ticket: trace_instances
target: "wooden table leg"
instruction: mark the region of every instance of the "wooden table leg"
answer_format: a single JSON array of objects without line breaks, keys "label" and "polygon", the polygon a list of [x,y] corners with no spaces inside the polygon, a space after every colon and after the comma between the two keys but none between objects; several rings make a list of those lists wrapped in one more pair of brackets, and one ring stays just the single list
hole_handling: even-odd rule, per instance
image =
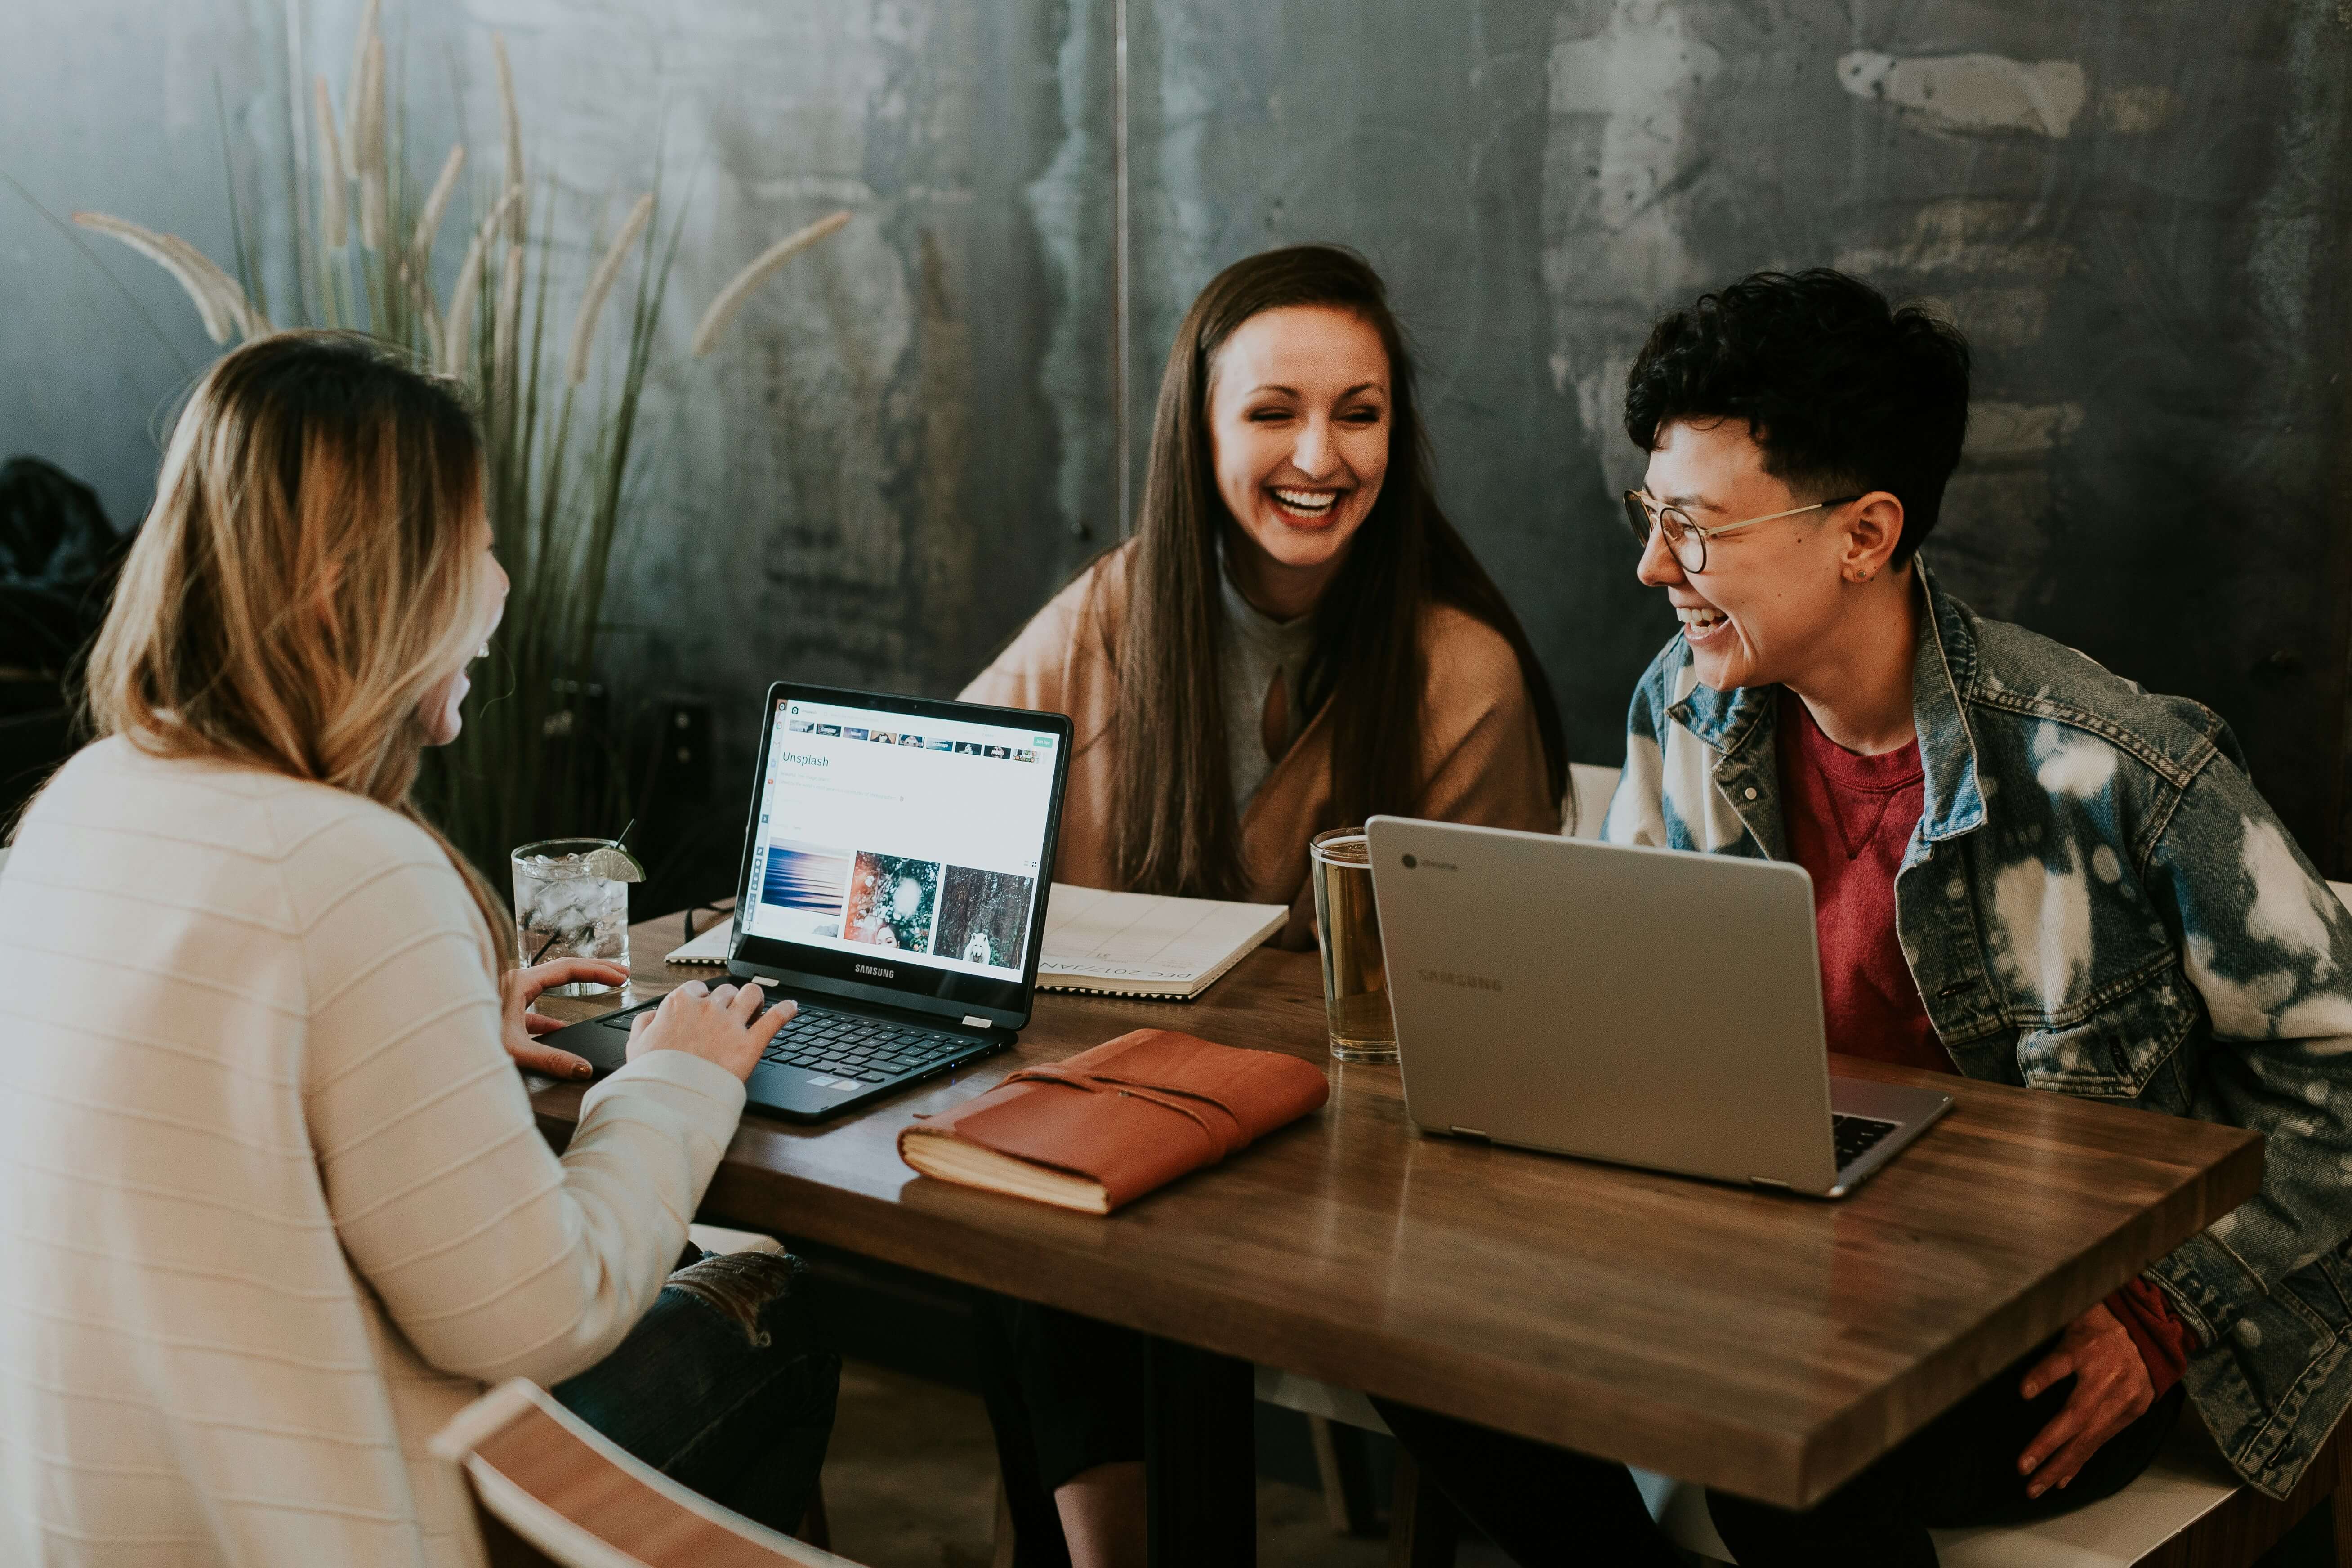
[{"label": "wooden table leg", "polygon": [[1255,1495],[1254,1433],[1255,1377],[1250,1363],[1156,1337],[1147,1342],[1147,1485],[1149,1503],[1149,1560],[1154,1568],[1191,1568],[1213,1563],[1224,1568],[1251,1568],[1255,1562]]}]

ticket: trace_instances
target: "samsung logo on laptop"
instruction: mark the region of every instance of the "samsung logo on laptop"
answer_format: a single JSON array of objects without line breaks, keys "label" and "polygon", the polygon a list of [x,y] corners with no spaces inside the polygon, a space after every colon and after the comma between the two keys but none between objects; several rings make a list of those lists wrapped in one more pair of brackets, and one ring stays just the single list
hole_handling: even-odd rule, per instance
[{"label": "samsung logo on laptop", "polygon": [[1442,984],[1458,987],[1500,993],[1505,989],[1500,979],[1460,972],[1428,969],[1422,969],[1417,973],[1423,982]]},{"label": "samsung logo on laptop", "polygon": [[859,963],[853,963],[853,969],[856,973],[886,979],[895,978],[895,971],[888,968]]}]

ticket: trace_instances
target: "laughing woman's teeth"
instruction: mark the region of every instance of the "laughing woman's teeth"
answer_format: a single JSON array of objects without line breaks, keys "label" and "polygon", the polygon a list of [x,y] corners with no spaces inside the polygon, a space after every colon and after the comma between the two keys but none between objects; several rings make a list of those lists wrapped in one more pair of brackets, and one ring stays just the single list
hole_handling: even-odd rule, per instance
[{"label": "laughing woman's teeth", "polygon": [[1272,492],[1278,503],[1286,510],[1308,516],[1321,516],[1334,505],[1339,497],[1334,493],[1298,490],[1276,488]]},{"label": "laughing woman's teeth", "polygon": [[1721,623],[1727,618],[1723,612],[1711,607],[1677,607],[1678,617],[1686,626],[1703,630]]}]

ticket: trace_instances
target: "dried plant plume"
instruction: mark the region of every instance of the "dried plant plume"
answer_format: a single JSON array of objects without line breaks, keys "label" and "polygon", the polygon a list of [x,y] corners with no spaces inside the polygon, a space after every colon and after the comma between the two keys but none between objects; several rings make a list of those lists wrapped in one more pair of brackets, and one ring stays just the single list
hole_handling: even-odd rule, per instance
[{"label": "dried plant plume", "polygon": [[[501,108],[505,146],[505,191],[511,195],[520,193],[523,185],[523,156],[520,123],[512,73],[503,36],[493,32],[491,39]],[[509,221],[509,239],[520,240],[523,215],[519,205],[512,210]]]},{"label": "dried plant plume", "polygon": [[411,243],[411,251],[415,266],[421,270],[428,268],[445,212],[464,166],[466,156],[464,146],[459,143],[453,145],[420,213]]},{"label": "dried plant plume", "polygon": [[370,42],[379,37],[380,0],[367,0],[353,41],[353,49],[350,70],[346,78],[346,92],[351,98],[352,118],[346,137],[344,173],[346,178],[356,180],[360,176],[359,150],[363,144],[361,111],[357,99],[365,73]]},{"label": "dried plant plume", "polygon": [[627,254],[646,227],[652,214],[655,197],[647,192],[633,205],[615,238],[592,276],[578,310],[566,368],[566,384],[576,387],[585,382],[595,328],[606,299]]},{"label": "dried plant plume", "polygon": [[495,406],[512,412],[517,370],[515,360],[520,333],[521,300],[525,268],[523,247],[510,239],[503,258],[499,299],[493,322],[492,345],[493,367],[497,384],[492,395]]},{"label": "dried plant plume", "polygon": [[827,216],[777,242],[751,263],[712,300],[693,334],[688,353],[698,358],[712,350],[722,331],[751,293],[786,261],[843,227],[852,216],[845,209]]},{"label": "dried plant plume", "polygon": [[341,249],[347,243],[346,184],[348,174],[337,132],[331,91],[323,72],[314,79],[316,115],[320,138],[320,226],[329,249]]},{"label": "dried plant plume", "polygon": [[371,250],[383,251],[388,240],[389,207],[384,139],[384,54],[380,35],[368,37],[362,69],[352,109],[352,143],[350,154],[355,165],[360,195],[360,227],[362,246]]},{"label": "dried plant plume", "polygon": [[273,329],[251,304],[241,287],[194,246],[175,236],[154,231],[127,220],[97,212],[81,211],[72,215],[77,225],[113,237],[163,267],[181,285],[197,309],[206,332],[215,343],[226,342],[232,330],[247,340],[265,333]]},{"label": "dried plant plume", "polygon": [[504,195],[480,225],[462,261],[446,310],[439,364],[446,374],[462,374],[471,336],[474,313],[491,239],[506,219],[509,207],[515,203],[516,194],[510,191]]}]

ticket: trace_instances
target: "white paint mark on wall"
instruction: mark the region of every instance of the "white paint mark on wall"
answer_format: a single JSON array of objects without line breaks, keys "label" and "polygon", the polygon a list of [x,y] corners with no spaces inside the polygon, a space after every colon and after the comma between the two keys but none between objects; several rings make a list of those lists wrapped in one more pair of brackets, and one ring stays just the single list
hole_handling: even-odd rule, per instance
[{"label": "white paint mark on wall", "polygon": [[2070,60],[2027,62],[1990,54],[1905,58],[1872,51],[1852,51],[1839,58],[1836,68],[1841,85],[1854,97],[1887,102],[1931,130],[1961,134],[2019,132],[2059,139],[2066,136],[2088,97],[2081,65]]},{"label": "white paint mark on wall", "polygon": [[2247,917],[2247,933],[2256,940],[2274,942],[2299,955],[2315,959],[2314,980],[2333,971],[2331,917],[2335,911],[2319,901],[2336,904],[2333,893],[2312,880],[2275,822],[2242,818],[2242,867],[2252,883],[2254,898]]},{"label": "white paint mark on wall", "polygon": [[1651,4],[1620,4],[1600,33],[1556,41],[1548,62],[1549,106],[1553,115],[1596,114],[1606,117],[1600,158],[1600,220],[1611,230],[1623,231],[1682,170],[1687,159],[1685,101],[1692,90],[1720,71],[1723,58],[1713,47],[1687,33],[1680,9]]},{"label": "white paint mark on wall", "polygon": [[1834,263],[1839,269],[1858,272],[1921,272],[2002,273],[2051,277],[2064,272],[2074,258],[2072,246],[2036,235],[2047,218],[2039,204],[1955,196],[1933,203],[1916,211],[1905,236],[1893,244],[1854,247],[1840,251]]},{"label": "white paint mark on wall", "polygon": [[2082,426],[2084,415],[2083,405],[2073,401],[2039,405],[1979,400],[1971,403],[1965,455],[1971,458],[2029,456],[2047,452],[2062,443]]},{"label": "white paint mark on wall", "polygon": [[[1576,386],[1580,422],[1586,430],[1607,439],[1620,428],[1626,386],[1636,356],[1632,353],[1612,354],[1578,380]],[[1554,355],[1555,365],[1565,365],[1566,355]]]},{"label": "white paint mark on wall", "polygon": [[2037,286],[1994,286],[1957,290],[1948,302],[1947,312],[1966,332],[1973,345],[1990,348],[2014,348],[2039,342],[2046,327],[2049,301],[2048,290]]},{"label": "white paint mark on wall", "polygon": [[2170,89],[2161,86],[2147,85],[2113,89],[2099,95],[2098,118],[2110,130],[2127,134],[2147,133],[2161,128],[2174,117],[2179,107],[2179,96]]},{"label": "white paint mark on wall", "polygon": [[2078,976],[2087,971],[2090,961],[2090,901],[2085,876],[2069,843],[2063,869],[2053,868],[2035,856],[2001,869],[1993,879],[1993,908],[1997,959],[2014,979],[2032,989],[2048,1011],[2056,1012],[2071,1000]]},{"label": "white paint mark on wall", "polygon": [[[1654,0],[1612,0],[1563,17],[1548,58],[1548,105],[1553,129],[1546,148],[1544,273],[1559,337],[1550,363],[1556,387],[1576,389],[1580,418],[1605,454],[1623,463],[1631,458],[1615,433],[1623,376],[1657,301],[1677,298],[1713,279],[1713,270],[1691,254],[1678,216],[1688,188],[1706,165],[1691,120],[1691,106],[1700,89],[1724,68],[1721,52],[1695,34],[1681,7]],[[1597,28],[1581,19],[1605,12]]]}]

